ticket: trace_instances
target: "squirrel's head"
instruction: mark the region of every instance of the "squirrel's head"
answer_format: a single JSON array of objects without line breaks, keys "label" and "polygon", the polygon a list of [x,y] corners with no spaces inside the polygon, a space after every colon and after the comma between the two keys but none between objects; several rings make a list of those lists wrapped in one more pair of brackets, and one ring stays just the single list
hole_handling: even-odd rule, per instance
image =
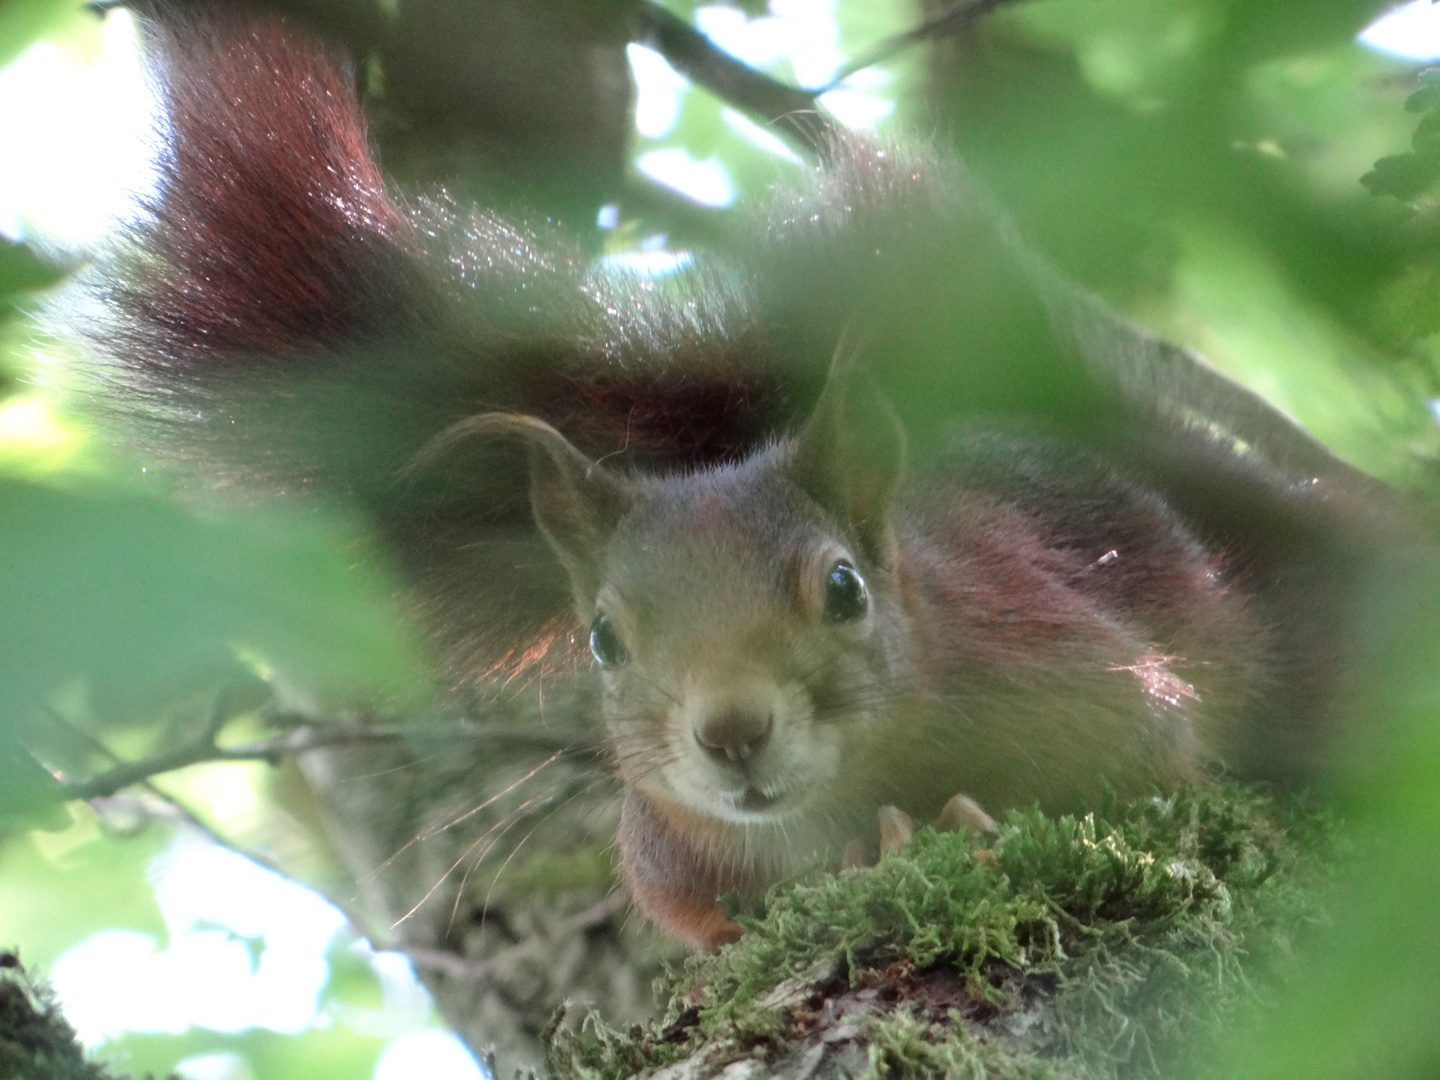
[{"label": "squirrel's head", "polygon": [[451,437],[491,434],[523,437],[531,447],[531,500],[536,522],[564,568],[605,687],[605,709],[612,747],[625,782],[712,818],[740,822],[782,817],[822,803],[844,779],[847,749],[887,708],[907,651],[899,610],[892,503],[903,463],[903,436],[891,412],[871,393],[855,393],[853,372],[837,364],[815,411],[799,434],[738,463],[669,476],[628,476],[586,457],[552,427],[532,417],[493,413],[467,420]]}]

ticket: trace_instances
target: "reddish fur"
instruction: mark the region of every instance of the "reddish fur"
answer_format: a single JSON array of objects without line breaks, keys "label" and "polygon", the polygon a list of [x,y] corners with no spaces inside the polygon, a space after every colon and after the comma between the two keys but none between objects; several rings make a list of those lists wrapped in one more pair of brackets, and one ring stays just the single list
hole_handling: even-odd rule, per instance
[{"label": "reddish fur", "polygon": [[544,403],[566,402],[570,431],[577,445],[602,447],[601,454],[620,447],[638,456],[657,456],[678,464],[697,466],[737,460],[756,446],[757,402],[782,398],[782,387],[773,379],[741,371],[710,374],[701,369],[670,380],[642,379],[597,373],[573,373],[541,383],[537,397]]},{"label": "reddish fur", "polygon": [[[1207,551],[1183,545],[1174,521],[1155,516],[1115,522],[1113,535],[1128,537],[1116,557],[1093,570],[1092,553],[1056,545],[1051,522],[959,484],[948,493],[949,504],[928,517],[932,532],[900,537],[896,575],[903,613],[918,650],[915,680],[854,759],[840,798],[843,820],[864,820],[866,810],[890,801],[925,822],[955,793],[969,794],[992,813],[1037,801],[1054,810],[1091,806],[1106,783],[1125,798],[1194,778],[1211,759],[1224,758],[1230,733],[1226,726],[1257,692],[1269,642],[1244,597],[1214,572]],[[770,883],[765,870],[745,863],[743,827],[701,815],[647,790],[628,775],[621,837],[622,869],[639,907],[663,928],[701,951],[715,949],[739,933],[715,900],[728,890],[754,894]],[[716,495],[699,502],[692,519],[700,528],[723,503]],[[978,725],[962,723],[956,710],[974,710]],[[644,773],[654,762],[630,761],[628,771]],[[964,781],[948,771],[963,760]]]},{"label": "reddish fur", "polygon": [[[151,6],[147,40],[166,90],[171,138],[159,198],[101,286],[113,322],[95,336],[123,407],[154,405],[164,453],[196,459],[211,476],[287,493],[314,488],[368,498],[395,545],[423,565],[421,586],[447,594],[421,600],[440,623],[456,685],[525,682],[534,674],[574,671],[574,649],[556,649],[553,625],[574,628],[563,591],[545,590],[506,567],[510,614],[452,603],[449,593],[493,569],[464,561],[479,528],[521,526],[503,514],[524,508],[524,470],[470,469],[478,490],[451,505],[411,507],[393,480],[421,444],[397,445],[395,454],[364,475],[343,473],[378,421],[407,416],[406,386],[386,384],[368,372],[350,393],[347,348],[369,349],[388,335],[434,361],[419,373],[442,386],[415,388],[435,414],[428,435],[491,404],[508,402],[549,418],[594,455],[663,466],[734,460],[767,436],[761,413],[778,414],[787,396],[775,375],[745,364],[743,342],[696,343],[697,353],[678,371],[643,351],[674,346],[637,333],[634,344],[605,322],[565,327],[584,343],[555,346],[551,328],[513,330],[514,309],[456,280],[449,237],[466,234],[470,220],[447,202],[397,206],[371,153],[348,59],[291,20],[216,3],[189,8],[161,1]],[[592,299],[575,292],[583,259],[564,242],[491,215],[492,234],[472,239],[474,261],[483,268],[495,254],[485,244],[535,256],[543,274],[524,261],[494,271],[496,291],[532,287],[561,306],[560,319],[606,319]],[[342,406],[370,410],[360,422],[341,412],[305,411],[302,395],[318,385],[287,378],[287,368],[313,373],[319,360],[335,373]],[[303,402],[293,413],[269,409],[292,398]]]},{"label": "reddish fur", "polygon": [[391,201],[369,151],[366,125],[346,63],[334,52],[288,21],[251,18],[215,9],[202,21],[157,30],[151,42],[163,52],[172,138],[151,244],[168,264],[164,278],[145,281],[135,314],[182,345],[213,356],[232,348],[274,350],[355,332],[357,319],[370,316],[355,305],[355,268],[375,258],[360,249],[415,248],[412,226]]},{"label": "reddish fur", "polygon": [[518,681],[522,686],[534,682],[542,682],[548,678],[572,675],[588,657],[588,651],[580,643],[580,628],[572,616],[567,615],[550,621],[538,629],[533,637],[509,649],[487,668],[481,669],[474,675],[477,679],[507,687]]},{"label": "reddish fur", "polygon": [[672,803],[659,807],[633,787],[627,787],[618,838],[622,873],[637,906],[657,924],[698,951],[712,951],[741,935],[741,928],[726,916],[716,897],[746,883],[731,877],[716,852],[712,824]]}]

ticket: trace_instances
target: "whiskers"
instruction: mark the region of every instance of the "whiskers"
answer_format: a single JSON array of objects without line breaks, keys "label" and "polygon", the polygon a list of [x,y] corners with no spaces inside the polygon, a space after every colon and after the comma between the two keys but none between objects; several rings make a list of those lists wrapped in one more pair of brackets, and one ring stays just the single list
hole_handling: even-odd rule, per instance
[{"label": "whiskers", "polygon": [[[527,800],[475,841],[446,872],[441,882],[478,849],[479,853],[466,869],[456,890],[447,926],[447,933],[453,929],[459,914],[460,906],[472,876],[500,843],[510,830],[529,817],[533,810],[551,804],[549,811],[533,825],[510,850],[496,871],[478,908],[482,914],[490,909],[495,890],[499,885],[504,873],[527,843],[551,817],[584,795],[593,792],[598,782],[593,780],[556,803],[565,788],[560,784]],[[393,925],[395,925],[414,912],[414,908]],[[416,907],[424,903],[423,898]]]},{"label": "whiskers", "polygon": [[[505,910],[505,895],[495,893],[518,869],[532,864],[538,833],[554,834],[553,821],[565,822],[608,805],[601,818],[613,812],[617,770],[627,782],[643,784],[679,763],[681,755],[666,739],[665,715],[682,705],[677,694],[653,680],[645,680],[644,695],[662,713],[655,724],[617,725],[610,738],[602,742],[595,733],[559,744],[543,722],[507,731],[522,738],[527,731],[535,736],[528,747],[503,748],[493,757],[482,748],[485,740],[507,730],[501,722],[476,726],[470,750],[481,749],[473,766],[461,757],[447,771],[444,748],[423,747],[426,755],[415,762],[447,774],[447,785],[464,784],[473,767],[475,786],[485,782],[486,790],[434,815],[430,824],[418,829],[362,880],[362,885],[396,872],[397,864],[431,867],[392,911],[399,913],[391,924],[392,931],[441,903],[448,908],[448,927],[452,931],[468,910],[483,914],[495,900]],[[581,828],[599,844],[614,843],[602,828]],[[536,752],[530,763],[520,762],[526,748]]]},{"label": "whiskers", "polygon": [[[483,898],[474,908],[482,914],[491,908],[493,897],[505,874],[529,842],[555,815],[610,785],[609,774],[593,773],[587,777],[563,777],[524,798],[466,844],[415,902],[390,925],[392,930],[413,917],[460,872],[446,923],[447,934],[453,930],[460,917],[462,905],[470,891],[469,885],[474,876],[505,842],[514,830],[524,825],[529,826],[519,840],[509,846],[488,884]],[[539,764],[483,803],[408,841],[402,850],[424,840],[432,840],[474,816],[523,784],[534,781],[544,769],[553,767],[557,758]]]},{"label": "whiskers", "polygon": [[[524,820],[531,810],[547,801],[549,792],[532,796],[489,828],[463,851],[419,899],[402,915],[391,923],[390,929],[394,930],[413,916],[449,880],[451,875],[479,851],[461,877],[451,909],[447,930],[452,929],[458,914],[460,903],[471,875],[515,825]],[[509,863],[508,857],[504,865]]]},{"label": "whiskers", "polygon": [[[517,730],[498,723],[473,726],[464,739],[451,741],[406,763],[370,775],[381,775],[418,767],[423,771],[408,796],[423,804],[431,794],[459,783],[486,787],[481,796],[442,806],[431,823],[420,828],[359,881],[362,885],[373,884],[409,856],[409,865],[439,862],[442,867],[417,899],[412,891],[402,902],[406,909],[389,925],[392,930],[412,919],[447,887],[455,889],[448,922],[453,930],[473,875],[499,852],[505,854],[487,888],[483,911],[501,878],[530,839],[557,812],[613,784],[595,740],[573,733],[569,740],[542,724],[529,724]],[[457,853],[454,839],[432,854],[433,846],[446,835],[460,840]],[[514,842],[515,831],[523,827],[524,835]]]},{"label": "whiskers", "polygon": [[915,682],[913,672],[881,670],[865,665],[852,655],[838,655],[813,647],[797,655],[793,671],[786,675],[804,688],[810,699],[813,722],[818,725],[839,725],[881,718],[914,693]]},{"label": "whiskers", "polygon": [[637,725],[638,730],[613,732],[606,748],[616,770],[631,783],[648,779],[679,764],[683,755],[664,734],[664,728]]},{"label": "whiskers", "polygon": [[881,680],[872,680],[861,683],[849,682],[831,687],[823,683],[806,684],[811,701],[813,722],[820,726],[883,721],[898,708],[915,697],[914,680],[901,675]]},{"label": "whiskers", "polygon": [[482,812],[527,782],[535,778],[545,769],[563,757],[569,751],[562,749],[554,751],[551,755],[500,791],[445,822],[416,834],[376,868],[374,874],[378,875],[412,846],[448,831]]}]

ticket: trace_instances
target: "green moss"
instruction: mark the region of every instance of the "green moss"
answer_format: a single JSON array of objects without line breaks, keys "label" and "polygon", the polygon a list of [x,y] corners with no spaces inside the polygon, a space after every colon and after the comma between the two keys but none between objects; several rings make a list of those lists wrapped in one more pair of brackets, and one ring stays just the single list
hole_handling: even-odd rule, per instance
[{"label": "green moss", "polygon": [[554,1076],[601,1080],[636,1075],[699,1051],[717,1066],[750,1058],[756,1073],[846,1044],[874,1077],[1092,1077],[1165,1074],[1185,1048],[1259,1000],[1305,925],[1315,919],[1336,846],[1336,832],[1326,815],[1295,802],[1276,802],[1237,786],[1217,785],[1106,808],[1082,819],[1013,812],[992,849],[976,853],[966,836],[921,830],[904,852],[874,866],[778,888],[740,941],[713,956],[692,958],[671,980],[667,1015],[652,1027],[619,1034],[591,1017],[579,1031],[554,1036],[550,1064]]},{"label": "green moss", "polygon": [[1056,1080],[1064,1074],[1052,1063],[1032,1055],[1018,1054],[998,1042],[977,1039],[966,1032],[962,1017],[953,1012],[946,1018],[948,1023],[928,1023],[908,1010],[902,1010],[891,1015],[875,1018],[866,1032],[868,1069],[859,1080],[878,1080],[901,1077],[945,1077],[949,1080],[984,1080],[991,1077],[1003,1077],[1018,1080]]}]

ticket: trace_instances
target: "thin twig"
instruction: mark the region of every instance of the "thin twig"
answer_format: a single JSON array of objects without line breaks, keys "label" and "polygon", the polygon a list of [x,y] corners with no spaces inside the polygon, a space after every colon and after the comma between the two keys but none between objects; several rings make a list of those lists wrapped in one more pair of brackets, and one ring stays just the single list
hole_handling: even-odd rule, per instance
[{"label": "thin twig", "polygon": [[[191,827],[197,830],[214,844],[243,858],[260,868],[295,882],[316,893],[342,913],[355,931],[365,936],[377,950],[391,947],[366,928],[367,921],[360,912],[343,899],[320,889],[312,883],[299,880],[278,862],[263,853],[234,841],[205,820],[178,797],[160,788],[148,779],[138,782],[144,789],[174,811]],[[101,755],[116,763],[123,761],[104,742],[51,709],[52,717]]]},{"label": "thin twig", "polygon": [[208,726],[202,736],[169,752],[122,764],[88,780],[69,783],[63,787],[67,799],[89,799],[109,796],[127,787],[168,772],[202,763],[248,761],[265,761],[275,765],[285,757],[330,747],[394,741],[406,736],[406,729],[394,727],[338,727],[301,729],[273,739],[222,747],[214,743],[215,733]]},{"label": "thin twig", "polygon": [[856,72],[887,61],[906,49],[927,39],[961,34],[992,10],[1012,0],[959,0],[909,30],[885,39],[866,53],[842,66],[829,83],[815,92],[816,96],[834,89]]},{"label": "thin twig", "polygon": [[[126,763],[87,780],[71,782],[62,787],[66,799],[90,799],[112,795],[126,787],[164,773],[198,764],[221,762],[264,761],[274,765],[285,758],[323,749],[435,737],[443,732],[414,725],[310,725],[270,739],[222,747],[214,742],[216,730],[209,726],[201,736],[169,752]],[[492,731],[469,730],[462,733],[466,742],[486,742],[509,749],[542,750],[586,750],[586,743],[562,737],[562,732],[511,731],[499,728]]]},{"label": "thin twig", "polygon": [[639,24],[634,40],[656,50],[679,72],[736,107],[787,131],[812,149],[821,144],[812,128],[817,107],[815,93],[791,86],[758,71],[720,49],[690,23],[655,3],[648,0],[637,7]]}]

